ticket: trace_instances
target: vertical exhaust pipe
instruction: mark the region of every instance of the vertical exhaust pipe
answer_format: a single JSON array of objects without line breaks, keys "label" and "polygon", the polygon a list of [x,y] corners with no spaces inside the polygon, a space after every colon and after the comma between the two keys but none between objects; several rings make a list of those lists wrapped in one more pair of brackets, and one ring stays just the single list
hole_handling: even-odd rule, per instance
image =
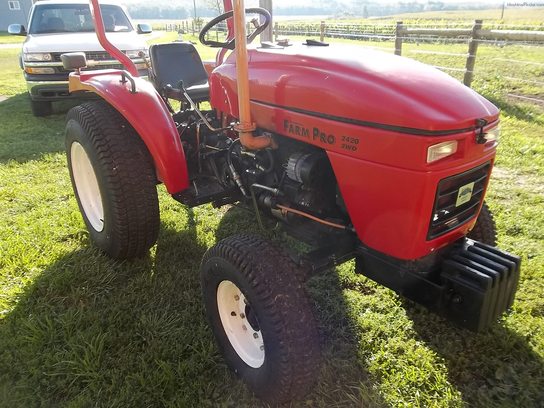
[{"label": "vertical exhaust pipe", "polygon": [[268,136],[253,137],[253,132],[255,129],[255,124],[251,122],[249,88],[248,65],[248,56],[247,54],[245,12],[244,0],[234,0],[233,15],[234,13],[236,66],[239,114],[239,123],[235,129],[239,134],[241,145],[250,150],[257,150],[272,146],[272,139]]}]

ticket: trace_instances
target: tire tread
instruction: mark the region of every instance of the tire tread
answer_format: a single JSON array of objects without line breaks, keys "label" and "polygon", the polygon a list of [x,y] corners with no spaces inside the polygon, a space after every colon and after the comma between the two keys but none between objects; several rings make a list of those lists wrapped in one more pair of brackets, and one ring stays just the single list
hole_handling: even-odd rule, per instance
[{"label": "tire tread", "polygon": [[105,182],[105,188],[114,216],[110,217],[112,236],[101,248],[112,257],[116,259],[127,259],[143,256],[157,240],[160,224],[156,180],[152,160],[144,143],[135,131],[119,113],[105,102],[92,101],[72,108],[67,115],[67,122],[74,119],[83,128],[97,156]]},{"label": "tire tread", "polygon": [[[273,386],[253,391],[261,398],[270,403],[282,403],[303,397],[314,382],[320,366],[320,346],[318,332],[310,301],[304,290],[303,283],[298,277],[297,266],[285,252],[272,243],[257,236],[243,234],[229,237],[219,242],[206,253],[202,261],[202,265],[216,258],[222,258],[230,261],[246,278],[267,311],[267,317],[273,321],[272,327],[276,328],[276,338],[280,339],[279,347],[281,351],[279,355],[283,356],[279,365],[279,372],[274,374],[280,381]],[[267,262],[262,260],[272,260]]]}]

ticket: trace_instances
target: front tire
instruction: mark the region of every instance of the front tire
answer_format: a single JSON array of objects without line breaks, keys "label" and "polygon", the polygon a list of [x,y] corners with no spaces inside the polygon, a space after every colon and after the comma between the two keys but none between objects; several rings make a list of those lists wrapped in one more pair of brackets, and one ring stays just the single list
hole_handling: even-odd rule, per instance
[{"label": "front tire", "polygon": [[70,109],[67,118],[65,139],[69,170],[74,191],[79,207],[93,243],[114,259],[126,259],[143,256],[157,240],[160,222],[156,182],[152,160],[143,142],[134,130],[116,110],[102,102],[89,102]]},{"label": "front tire", "polygon": [[228,365],[248,386],[257,396],[268,403],[277,404],[303,397],[314,382],[319,370],[320,352],[317,327],[309,300],[296,272],[297,265],[280,249],[259,237],[246,235],[228,237],[210,249],[203,258],[201,269],[201,283],[207,315],[221,351]]},{"label": "front tire", "polygon": [[474,227],[467,236],[471,239],[484,243],[491,246],[496,246],[497,240],[497,234],[495,222],[491,211],[485,202],[484,202],[481,210]]}]

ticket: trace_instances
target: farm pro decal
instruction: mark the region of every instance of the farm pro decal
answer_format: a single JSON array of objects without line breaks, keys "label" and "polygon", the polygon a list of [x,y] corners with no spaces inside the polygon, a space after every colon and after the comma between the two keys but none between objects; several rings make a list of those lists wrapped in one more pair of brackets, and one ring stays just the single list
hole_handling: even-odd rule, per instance
[{"label": "farm pro decal", "polygon": [[286,119],[283,124],[284,130],[287,133],[298,138],[303,138],[320,144],[326,146],[337,146],[342,149],[354,152],[358,150],[359,139],[354,137],[346,136],[342,136],[339,138],[334,134],[325,132],[314,126],[306,126],[298,122],[291,121]]}]

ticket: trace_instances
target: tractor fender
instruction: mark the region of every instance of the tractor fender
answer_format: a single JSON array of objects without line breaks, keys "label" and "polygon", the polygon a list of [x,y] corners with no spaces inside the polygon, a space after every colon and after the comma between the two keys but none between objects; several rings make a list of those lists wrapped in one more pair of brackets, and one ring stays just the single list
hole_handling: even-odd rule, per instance
[{"label": "tractor fender", "polygon": [[70,92],[87,91],[97,94],[122,114],[142,139],[153,158],[158,179],[164,183],[168,192],[174,194],[181,192],[189,186],[188,170],[184,153],[176,126],[165,103],[150,82],[141,78],[134,78],[124,71],[118,70],[103,70],[95,72],[75,72],[70,74],[69,81]]}]

